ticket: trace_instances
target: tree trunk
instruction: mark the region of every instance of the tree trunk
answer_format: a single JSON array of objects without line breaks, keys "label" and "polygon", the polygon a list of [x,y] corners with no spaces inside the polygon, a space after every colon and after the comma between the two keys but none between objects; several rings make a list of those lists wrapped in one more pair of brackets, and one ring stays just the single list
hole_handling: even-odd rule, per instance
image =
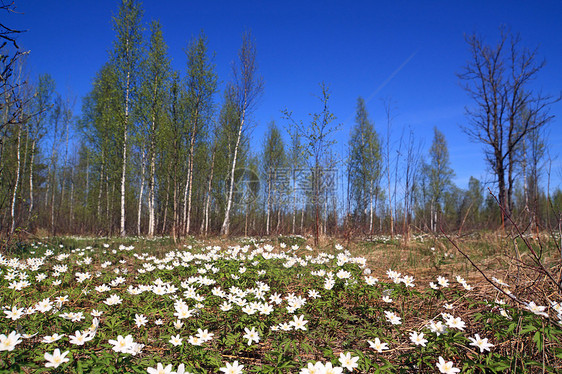
[{"label": "tree trunk", "polygon": [[104,178],[104,167],[105,163],[104,158],[104,153],[102,150],[102,160],[100,173],[99,190],[97,202],[97,218],[99,223],[101,219],[101,211],[102,193]]},{"label": "tree trunk", "polygon": [[244,124],[244,119],[245,113],[243,110],[241,117],[241,121],[238,133],[236,144],[234,150],[234,152],[230,178],[230,183],[229,192],[226,209],[225,216],[221,229],[221,235],[225,236],[229,236],[230,220],[230,214],[232,203],[233,194],[234,186],[234,177],[237,159],[238,152],[243,128]]},{"label": "tree trunk", "polygon": [[505,181],[505,171],[502,164],[498,164],[496,168],[496,172],[498,180],[498,190],[499,194],[498,199],[500,204],[501,210],[501,217],[502,227],[504,226],[505,220],[505,214],[509,214],[507,202],[506,190]]},{"label": "tree trunk", "polygon": [[269,236],[270,232],[270,216],[271,188],[271,176],[269,172],[268,177],[268,192],[266,204],[266,235]]},{"label": "tree trunk", "polygon": [[176,180],[174,180],[173,193],[173,207],[172,218],[172,236],[174,243],[177,241],[177,237],[178,233],[177,234],[178,216],[178,202],[177,200],[178,188]]},{"label": "tree trunk", "polygon": [[33,180],[33,170],[35,155],[35,149],[36,141],[37,140],[33,139],[31,148],[30,163],[29,187],[29,193],[30,193],[29,197],[30,201],[29,208],[29,218],[31,219],[34,206],[34,195],[33,191],[34,187]]},{"label": "tree trunk", "polygon": [[293,208],[292,227],[292,233],[294,236],[295,232],[296,216],[297,215],[296,206],[296,182],[294,176],[293,179]]},{"label": "tree trunk", "polygon": [[370,205],[370,209],[369,228],[369,235],[372,235],[373,233],[373,189],[373,181],[371,181],[370,192],[370,197],[369,201]]},{"label": "tree trunk", "polygon": [[142,207],[142,199],[144,190],[145,176],[145,154],[143,151],[142,155],[141,168],[141,181],[138,201],[137,220],[137,235],[141,237],[141,229]]},{"label": "tree trunk", "polygon": [[71,172],[70,181],[71,185],[70,196],[69,217],[69,228],[71,233],[73,233],[73,228],[74,216],[73,218],[74,212],[74,183],[73,178],[74,168],[71,168]]},{"label": "tree trunk", "polygon": [[51,203],[50,215],[51,219],[51,233],[54,237],[55,233],[55,205],[56,183],[56,166],[53,166],[52,174]]},{"label": "tree trunk", "polygon": [[[188,184],[189,187],[187,200],[187,215],[185,225],[185,234],[188,235],[190,231],[191,212],[192,206],[192,184],[193,180],[194,158],[195,160],[194,150],[195,140],[197,135],[198,117],[198,108],[195,112],[195,117],[192,129],[192,132],[190,142],[190,159],[189,163]],[[197,101],[197,106],[199,104]]]},{"label": "tree trunk", "polygon": [[[148,232],[148,237],[151,238],[154,236],[155,220],[155,162],[155,153],[154,134],[152,136],[150,142],[150,151],[149,182],[149,188],[148,209],[149,213]],[[154,133],[155,125],[155,119],[153,115],[152,122],[152,134]]]},{"label": "tree trunk", "polygon": [[204,227],[202,227],[201,231],[205,233],[204,234],[206,237],[208,233],[209,219],[209,213],[211,193],[213,175],[214,171],[215,158],[216,152],[216,146],[213,150],[212,158],[211,163],[211,167],[210,174],[208,178],[208,186],[206,196],[206,198],[204,216]]},{"label": "tree trunk", "polygon": [[19,185],[21,160],[20,159],[21,135],[21,124],[18,129],[17,146],[17,150],[16,155],[17,159],[16,172],[16,179],[13,192],[11,204],[11,223],[10,234],[13,234],[15,230],[16,217],[15,216],[15,209],[17,193]]},{"label": "tree trunk", "polygon": [[170,179],[171,179],[169,175],[168,176],[167,181],[166,196],[165,200],[163,216],[162,223],[162,233],[166,233],[166,229],[168,210],[169,199],[170,191],[170,184],[171,186]]},{"label": "tree trunk", "polygon": [[121,188],[120,193],[121,197],[120,202],[120,236],[124,237],[126,235],[125,220],[125,197],[126,177],[127,155],[128,130],[129,108],[130,74],[128,70],[126,80],[125,103],[125,114],[124,129],[123,138],[122,165]]}]

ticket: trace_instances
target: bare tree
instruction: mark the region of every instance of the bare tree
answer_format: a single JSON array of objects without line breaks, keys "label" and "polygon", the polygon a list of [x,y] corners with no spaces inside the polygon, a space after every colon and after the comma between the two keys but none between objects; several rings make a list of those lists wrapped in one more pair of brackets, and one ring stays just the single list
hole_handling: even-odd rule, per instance
[{"label": "bare tree", "polygon": [[511,35],[502,29],[499,42],[494,46],[485,45],[481,37],[474,35],[465,38],[471,53],[471,59],[459,75],[460,79],[466,82],[465,89],[475,102],[474,106],[466,109],[469,124],[462,128],[471,139],[485,145],[485,157],[495,176],[498,187],[498,197],[503,212],[509,214],[512,207],[512,194],[514,182],[515,158],[516,147],[528,133],[545,125],[553,118],[549,113],[549,105],[556,101],[550,96],[545,96],[538,92],[534,92],[529,84],[536,77],[545,64],[544,60],[538,60],[537,51],[522,47],[519,35]]},{"label": "bare tree", "polygon": [[331,139],[332,134],[339,130],[342,125],[333,123],[336,119],[335,115],[330,111],[329,106],[330,91],[328,85],[324,82],[320,83],[321,95],[319,98],[323,109],[319,112],[311,114],[310,124],[293,120],[292,113],[287,110],[283,111],[284,118],[290,122],[294,132],[303,138],[304,148],[311,171],[312,183],[312,202],[314,206],[315,214],[315,246],[318,242],[320,233],[320,214],[322,193],[324,188],[321,183],[325,173],[325,167],[323,167],[323,162],[329,153],[330,147],[336,142]]}]

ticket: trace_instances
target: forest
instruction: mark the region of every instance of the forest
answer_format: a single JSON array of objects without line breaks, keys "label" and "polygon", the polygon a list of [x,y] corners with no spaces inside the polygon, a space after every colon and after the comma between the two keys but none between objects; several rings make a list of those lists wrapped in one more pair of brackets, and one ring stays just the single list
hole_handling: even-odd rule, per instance
[{"label": "forest", "polygon": [[[204,30],[187,40],[179,70],[172,35],[136,0],[113,0],[112,34],[101,64],[92,59],[91,82],[79,97],[64,89],[56,68],[41,57],[42,66],[32,66],[34,49],[25,49],[21,36],[30,31],[20,27],[15,1],[0,2],[0,373],[147,373],[151,374],[220,373],[322,374],[345,373],[562,373],[562,168],[558,156],[560,141],[557,119],[560,97],[542,90],[543,75],[558,85],[561,76],[547,69],[539,49],[528,45],[519,33],[503,26],[492,37],[469,33],[459,40],[468,57],[447,80],[459,82],[465,109],[440,122],[459,127],[460,138],[429,114],[418,128],[397,115],[396,103],[376,88],[373,94],[348,97],[349,120],[341,119],[341,87],[322,78],[303,82],[310,70],[296,78],[292,90],[310,90],[310,102],[299,96],[290,107],[277,91],[275,121],[257,115],[268,89],[267,75],[280,75],[281,84],[288,84],[281,71],[264,68],[259,52],[274,43],[257,43],[260,27],[242,32],[226,70]],[[226,33],[225,19],[243,24],[238,16],[251,8],[255,22],[276,35],[288,14],[315,26],[329,24],[312,1],[310,14],[300,13],[308,2],[235,2],[243,10],[235,15],[225,2],[147,2],[146,9],[167,12],[177,6],[182,31],[189,19],[216,18],[220,36]],[[445,22],[454,31],[485,18],[476,3],[444,2],[437,5],[452,17],[444,21],[430,3],[395,7],[388,13],[413,13],[420,24],[439,23],[426,34],[430,46],[441,45]],[[87,32],[76,37],[82,47],[95,27],[88,26],[88,1],[32,3],[39,24],[63,9],[65,22],[76,23]],[[339,39],[344,45],[386,10],[382,2],[344,2],[342,8],[324,0],[332,22],[371,11],[360,26]],[[517,19],[548,32],[559,12],[509,1],[484,3],[483,10],[519,8]],[[428,106],[418,85],[401,86],[434,65],[434,51],[393,84]],[[374,32],[401,29],[409,17],[391,17],[391,27],[377,29],[345,52],[378,39]],[[79,76],[59,48],[49,45],[76,85]],[[344,27],[320,31],[328,35],[315,52],[327,47]],[[395,40],[409,41],[418,26],[413,24],[403,39],[381,32],[395,50]],[[422,89],[453,96],[432,80],[429,89],[424,76]],[[483,159],[484,175],[473,175],[474,154]],[[415,51],[378,87],[383,87],[414,57]],[[448,111],[447,101],[439,97],[432,112]],[[107,4],[99,0],[94,3],[104,18]],[[375,96],[381,104],[376,114],[370,102]],[[302,34],[298,26],[283,38]],[[78,48],[82,64],[89,57]],[[55,27],[56,37],[69,37]]]},{"label": "forest", "polygon": [[[458,76],[467,94],[466,139],[483,148],[490,177],[486,182],[471,176],[467,189],[454,185],[446,137],[435,127],[429,151],[424,154],[412,130],[394,121],[392,102],[383,103],[387,122],[374,124],[362,97],[357,98],[354,123],[345,153],[334,149],[342,125],[332,112],[330,83],[318,82],[316,107],[307,118],[295,118],[290,108],[283,110],[283,123],[269,122],[264,139],[252,140],[252,128],[259,125],[251,117],[266,87],[257,62],[258,51],[251,31],[244,33],[229,77],[218,77],[204,31],[187,43],[184,70],[171,70],[165,37],[159,21],[147,21],[140,3],[134,0],[121,1],[112,21],[115,38],[104,65],[100,66],[88,95],[82,98],[80,115],[74,114],[76,98],[63,96],[48,72],[33,77],[25,63],[28,52],[17,45],[19,31],[1,23],[0,138],[0,231],[2,236],[24,235],[171,236],[174,240],[188,236],[249,236],[282,235],[364,237],[385,234],[407,238],[415,233],[468,232],[505,227],[508,215],[529,232],[558,229],[562,220],[562,190],[550,181],[560,172],[552,168],[555,150],[550,149],[545,135],[553,119],[548,108],[559,99],[534,90],[529,83],[539,75],[544,64],[537,51],[525,48],[517,34],[502,29],[498,43],[488,46],[477,35],[466,36],[466,46],[472,57],[466,66],[458,66]],[[3,3],[1,11],[7,15],[14,3]],[[220,92],[219,78],[227,83]]]}]

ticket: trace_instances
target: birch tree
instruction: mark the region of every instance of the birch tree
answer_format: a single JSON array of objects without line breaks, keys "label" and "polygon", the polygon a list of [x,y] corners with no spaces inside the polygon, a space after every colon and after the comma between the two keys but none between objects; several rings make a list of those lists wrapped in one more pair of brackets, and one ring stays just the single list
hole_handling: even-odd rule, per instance
[{"label": "birch tree", "polygon": [[155,214],[156,196],[156,163],[160,134],[162,130],[163,122],[167,120],[166,109],[167,91],[170,85],[170,63],[167,54],[167,46],[164,40],[162,32],[162,27],[158,21],[152,21],[150,28],[150,41],[148,51],[147,58],[144,64],[144,73],[141,98],[144,127],[145,133],[141,136],[146,139],[147,150],[146,151],[146,157],[148,165],[148,212],[149,216],[148,225],[148,237],[153,237],[155,230],[156,218]]},{"label": "birch tree", "polygon": [[[376,206],[376,198],[380,193],[381,161],[380,143],[378,135],[375,130],[373,122],[369,118],[368,113],[363,99],[360,96],[357,101],[357,108],[356,112],[355,125],[352,130],[349,142],[350,151],[349,168],[349,178],[351,198],[354,203],[355,213],[356,217],[364,217],[368,211],[368,229],[371,235],[373,231],[374,219],[374,210]],[[364,223],[364,219],[360,220]]]},{"label": "birch tree", "polygon": [[452,186],[452,179],[454,173],[450,166],[449,156],[447,144],[444,135],[435,126],[434,131],[434,138],[429,151],[430,162],[426,169],[428,174],[429,188],[429,196],[431,203],[431,230],[436,231],[437,229],[439,215],[442,210],[442,205],[445,192]]},{"label": "birch tree", "polygon": [[130,126],[133,122],[131,116],[136,100],[136,81],[139,75],[138,68],[142,53],[142,13],[141,5],[135,0],[122,0],[117,17],[113,17],[113,26],[117,36],[112,53],[112,60],[116,69],[117,85],[120,92],[120,103],[121,113],[119,113],[118,121],[120,125],[120,136],[122,140],[121,157],[120,207],[120,236],[126,236],[126,214],[125,207],[127,170]]},{"label": "birch tree", "polygon": [[195,159],[195,145],[200,136],[205,125],[209,120],[212,114],[213,104],[213,97],[216,91],[217,81],[217,77],[214,71],[215,67],[208,55],[206,36],[201,33],[198,38],[191,41],[186,49],[187,61],[186,92],[186,105],[189,135],[189,158],[186,183],[184,193],[184,209],[183,213],[184,231],[185,235],[189,234],[190,228],[192,205],[193,181],[193,174]]},{"label": "birch tree", "polygon": [[320,233],[320,217],[322,190],[321,179],[323,176],[323,163],[330,152],[329,149],[335,142],[331,137],[339,128],[342,125],[334,124],[336,118],[329,108],[330,91],[328,86],[324,81],[320,85],[321,94],[318,97],[322,107],[321,111],[311,114],[310,122],[305,124],[303,121],[297,121],[293,118],[292,113],[285,109],[283,113],[284,118],[290,122],[294,133],[299,133],[302,137],[305,151],[311,172],[312,191],[311,198],[314,209],[314,237],[315,245],[318,244]]},{"label": "birch tree", "polygon": [[232,65],[233,81],[229,87],[228,92],[237,114],[238,119],[237,128],[237,133],[230,171],[228,196],[224,220],[221,229],[221,235],[228,236],[230,228],[230,218],[233,196],[236,165],[243,130],[248,126],[248,119],[263,91],[263,80],[258,74],[257,70],[256,51],[255,45],[251,33],[247,32],[243,36],[242,41],[242,45],[239,51],[237,62]]},{"label": "birch tree", "polygon": [[270,229],[271,213],[274,203],[277,210],[277,231],[279,228],[281,210],[279,204],[280,199],[279,194],[289,192],[287,191],[279,191],[277,180],[281,173],[287,174],[285,169],[286,165],[286,160],[285,149],[281,133],[273,121],[269,124],[268,130],[265,136],[265,141],[262,160],[263,168],[263,174],[268,183],[265,185],[266,197],[266,235],[270,235]]},{"label": "birch tree", "polygon": [[29,123],[29,135],[31,139],[30,164],[29,177],[29,218],[31,218],[34,207],[34,172],[35,158],[37,151],[38,144],[45,134],[46,128],[46,120],[53,103],[52,101],[55,88],[55,83],[52,77],[48,74],[43,74],[39,76],[32,104],[32,110],[34,114]]}]

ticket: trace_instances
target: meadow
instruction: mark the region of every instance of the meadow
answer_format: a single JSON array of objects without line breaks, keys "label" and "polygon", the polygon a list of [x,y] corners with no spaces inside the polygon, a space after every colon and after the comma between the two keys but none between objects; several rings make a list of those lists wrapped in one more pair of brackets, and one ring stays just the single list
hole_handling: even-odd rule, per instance
[{"label": "meadow", "polygon": [[[178,245],[167,239],[52,238],[19,244],[0,256],[0,372],[113,373],[406,373],[549,373],[562,371],[562,294],[551,276],[560,274],[560,253],[553,238],[478,236],[454,239],[417,236],[406,247],[399,238],[378,237],[351,243],[326,240],[314,249],[305,238],[288,236],[271,239],[201,240],[190,239]],[[479,269],[459,253],[461,249]]]}]

